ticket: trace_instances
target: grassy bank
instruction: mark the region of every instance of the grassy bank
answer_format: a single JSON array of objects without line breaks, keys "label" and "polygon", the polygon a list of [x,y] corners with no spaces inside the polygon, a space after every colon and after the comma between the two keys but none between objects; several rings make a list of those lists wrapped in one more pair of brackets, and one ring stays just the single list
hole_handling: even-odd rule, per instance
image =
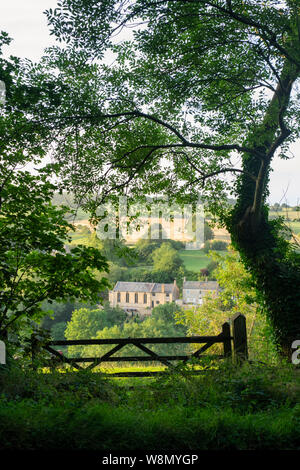
[{"label": "grassy bank", "polygon": [[69,450],[73,449],[84,450],[160,450],[161,452],[185,450],[251,450],[300,449],[299,414],[287,409],[252,414],[240,415],[229,409],[197,409],[178,407],[156,410],[147,413],[124,407],[113,407],[107,404],[92,404],[78,408],[70,404],[50,407],[23,401],[12,406],[0,406],[0,415],[1,449],[27,450],[31,449],[40,450],[60,449]]},{"label": "grassy bank", "polygon": [[226,363],[216,370],[209,370],[201,376],[192,376],[187,368],[183,368],[174,373],[153,379],[108,380],[99,373],[85,372],[71,372],[46,374],[25,370],[15,369],[11,373],[1,373],[0,426],[0,445],[2,450],[55,449],[114,450],[154,450],[166,451],[193,450],[241,450],[300,449],[300,409],[299,404],[300,384],[299,371],[283,365],[279,368],[250,364],[238,368]]}]

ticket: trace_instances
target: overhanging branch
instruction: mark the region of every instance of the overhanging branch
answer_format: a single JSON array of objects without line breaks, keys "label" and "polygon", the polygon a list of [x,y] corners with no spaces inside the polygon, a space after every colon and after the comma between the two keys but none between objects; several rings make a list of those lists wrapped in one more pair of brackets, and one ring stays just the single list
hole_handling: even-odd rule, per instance
[{"label": "overhanging branch", "polygon": [[[192,142],[187,139],[181,132],[172,125],[155,116],[136,110],[131,111],[125,111],[117,113],[108,113],[104,114],[102,113],[91,115],[81,115],[65,116],[59,119],[60,126],[63,121],[68,122],[89,121],[93,123],[108,119],[115,119],[123,117],[130,117],[135,118],[139,117],[156,123],[168,130],[178,138],[181,142],[181,144],[177,143],[156,145],[145,145],[139,146],[125,154],[122,158],[124,158],[134,152],[146,148],[158,149],[159,148],[163,149],[170,148],[188,148],[203,149],[217,151],[227,151],[234,150],[239,152],[251,154],[260,157],[263,155],[256,149],[249,147],[242,146],[238,144],[211,144]],[[53,123],[53,118],[50,119]]]}]

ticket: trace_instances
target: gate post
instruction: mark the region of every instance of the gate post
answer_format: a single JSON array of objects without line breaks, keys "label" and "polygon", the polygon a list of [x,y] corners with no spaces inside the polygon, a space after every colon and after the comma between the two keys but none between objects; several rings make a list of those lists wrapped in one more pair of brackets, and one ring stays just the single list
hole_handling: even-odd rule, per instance
[{"label": "gate post", "polygon": [[229,322],[225,322],[222,326],[222,333],[224,336],[223,346],[224,348],[224,357],[232,357],[231,339],[231,335],[230,326]]},{"label": "gate post", "polygon": [[233,335],[234,355],[237,362],[240,362],[248,359],[247,335],[246,326],[246,319],[243,314],[237,313],[231,319],[232,323]]}]

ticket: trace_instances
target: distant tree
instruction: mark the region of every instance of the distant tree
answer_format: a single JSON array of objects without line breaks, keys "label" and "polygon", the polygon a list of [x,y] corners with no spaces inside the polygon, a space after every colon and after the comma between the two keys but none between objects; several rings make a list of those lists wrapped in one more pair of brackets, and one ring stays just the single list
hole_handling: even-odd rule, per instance
[{"label": "distant tree", "polygon": [[127,246],[124,240],[116,239],[105,239],[101,241],[102,247],[102,252],[106,259],[114,263],[124,267],[129,266],[133,264],[137,261],[138,256],[135,249]]},{"label": "distant tree", "polygon": [[172,246],[169,242],[164,243],[158,248],[154,251],[152,255],[153,263],[153,272],[160,272],[158,271],[164,272],[163,271],[171,273],[175,276],[179,268],[183,266],[183,262],[178,253]]},{"label": "distant tree", "polygon": [[211,244],[209,240],[207,240],[204,244],[203,248],[203,252],[206,253],[210,252],[208,251],[211,250]]},{"label": "distant tree", "polygon": [[206,268],[208,272],[208,276],[210,280],[214,280],[216,279],[214,274],[215,270],[218,266],[219,263],[214,259],[215,260],[210,261]]},{"label": "distant tree", "polygon": [[180,307],[173,302],[172,303],[168,303],[161,305],[159,305],[154,308],[153,307],[151,318],[153,321],[158,320],[156,321],[161,320],[166,324],[172,325],[175,328],[177,328],[178,334],[182,334],[183,335],[183,337],[186,332],[185,328],[180,324],[177,322],[175,313],[176,314],[180,309]]},{"label": "distant tree", "polygon": [[164,240],[170,243],[174,249],[179,251],[180,250],[185,249],[185,242],[183,242],[179,240],[167,239],[168,240]]},{"label": "distant tree", "polygon": [[224,241],[220,240],[213,240],[211,243],[211,249],[217,251],[223,251],[227,249],[228,245],[228,243]]},{"label": "distant tree", "polygon": [[152,262],[151,258],[150,258],[153,251],[160,246],[160,242],[156,240],[146,239],[139,239],[136,244],[135,247],[138,253],[141,262],[145,263],[146,262]]},{"label": "distant tree", "polygon": [[141,281],[146,282],[167,283],[172,283],[177,276],[177,272],[173,272],[170,270],[159,270],[161,269],[155,270],[152,269],[140,274],[139,279]]},{"label": "distant tree", "polygon": [[50,302],[44,301],[41,306],[44,311],[48,313],[41,321],[41,326],[46,329],[52,329],[54,324],[63,322],[65,323],[71,319],[72,312],[76,304],[72,302],[68,301],[61,303],[54,301]]},{"label": "distant tree", "polygon": [[214,233],[212,229],[206,221],[204,223],[204,241],[210,240],[214,239]]},{"label": "distant tree", "polygon": [[54,341],[63,340],[65,340],[66,339],[64,334],[66,329],[67,323],[65,322],[57,322],[59,323],[55,323],[51,328],[51,336]]},{"label": "distant tree", "polygon": [[[96,337],[99,339],[112,338],[158,337],[167,336],[186,336],[186,326],[177,323],[175,316],[180,309],[177,305],[173,303],[163,305],[160,305],[154,308],[151,316],[141,320],[134,321],[130,320],[122,325],[117,325],[110,327],[106,327],[97,333]],[[182,354],[186,353],[187,348],[179,344],[175,345],[154,344],[150,346],[150,349],[160,354]],[[91,356],[104,354],[111,346],[88,346],[81,349],[81,355]],[[127,346],[117,355],[146,355],[133,346]]]},{"label": "distant tree", "polygon": [[[142,337],[142,333],[141,329],[140,322],[132,321],[127,322],[122,325],[116,325],[108,327],[105,327],[97,332],[96,339],[119,338],[129,338]],[[95,345],[90,346],[86,346],[81,348],[80,354],[83,356],[92,356],[96,357],[104,354],[113,347],[110,345]],[[129,355],[133,356],[138,355],[145,355],[139,350],[134,346],[125,346],[118,354],[119,357]],[[74,353],[75,347],[70,347],[70,352]]]},{"label": "distant tree", "polygon": [[119,266],[118,264],[110,263],[109,272],[108,278],[112,285],[113,285],[118,281],[129,281],[131,272],[125,267]]},{"label": "distant tree", "polygon": [[94,309],[82,308],[73,312],[71,319],[67,324],[65,335],[67,339],[87,339],[94,338],[99,330],[106,328],[109,328],[115,325],[121,325],[126,321],[127,317],[126,313],[120,307],[111,307],[107,302],[103,307],[103,309]]},{"label": "distant tree", "polygon": [[65,331],[65,335],[68,340],[75,339],[89,339],[94,338],[98,330],[102,329],[105,325],[101,323],[101,309],[95,309],[91,310],[86,308],[82,308],[73,312],[71,319],[68,323]]},{"label": "distant tree", "polygon": [[130,248],[126,246],[123,240],[117,239],[100,239],[95,230],[84,235],[82,238],[72,240],[72,245],[80,245],[92,247],[98,249],[107,260],[111,262],[120,266],[127,266],[133,263],[137,259],[137,254],[134,249]]},{"label": "distant tree", "polygon": [[206,253],[208,253],[210,249],[211,250],[219,251],[226,250],[228,243],[224,241],[219,240],[215,240],[211,241],[207,240],[204,245],[203,250]]},{"label": "distant tree", "polygon": [[[152,310],[152,315],[141,323],[141,329],[142,337],[159,337],[163,336],[170,337],[185,337],[187,333],[187,328],[183,325],[178,323],[175,317],[178,313],[180,309],[175,303],[168,303],[170,304],[159,305]],[[151,347],[156,352],[163,355],[182,354],[186,354],[188,348],[186,345],[178,344],[160,344]]]},{"label": "distant tree", "polygon": [[135,247],[138,254],[141,262],[146,263],[152,264],[153,260],[152,255],[154,251],[162,245],[162,243],[167,243],[171,245],[174,250],[180,250],[184,248],[185,244],[179,240],[165,239],[155,240],[157,239],[139,239],[136,244]]},{"label": "distant tree", "polygon": [[55,301],[49,303],[48,301],[44,301],[41,306],[44,311],[48,314],[42,319],[41,324],[42,328],[52,330],[53,326],[58,323],[66,323],[71,320],[72,312],[81,308],[85,308],[92,309],[98,308],[99,303],[101,296],[99,295],[98,302],[94,303],[73,301],[65,301],[60,303]]}]

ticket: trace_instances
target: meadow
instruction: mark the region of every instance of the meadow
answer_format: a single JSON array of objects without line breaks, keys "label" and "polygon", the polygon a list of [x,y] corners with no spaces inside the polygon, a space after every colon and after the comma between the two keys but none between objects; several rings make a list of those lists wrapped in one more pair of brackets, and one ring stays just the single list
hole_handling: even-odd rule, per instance
[{"label": "meadow", "polygon": [[[181,250],[180,249],[179,254],[184,263],[185,268],[189,271],[199,272],[200,269],[206,268],[211,261],[211,259],[208,254],[207,254],[201,249],[199,250]],[[219,254],[225,254],[228,252],[224,251],[218,251]]]},{"label": "meadow", "polygon": [[180,249],[179,254],[184,263],[185,268],[190,271],[200,272],[198,271],[201,269],[206,268],[210,261],[210,260],[207,254],[202,251],[204,250],[181,250]]}]

